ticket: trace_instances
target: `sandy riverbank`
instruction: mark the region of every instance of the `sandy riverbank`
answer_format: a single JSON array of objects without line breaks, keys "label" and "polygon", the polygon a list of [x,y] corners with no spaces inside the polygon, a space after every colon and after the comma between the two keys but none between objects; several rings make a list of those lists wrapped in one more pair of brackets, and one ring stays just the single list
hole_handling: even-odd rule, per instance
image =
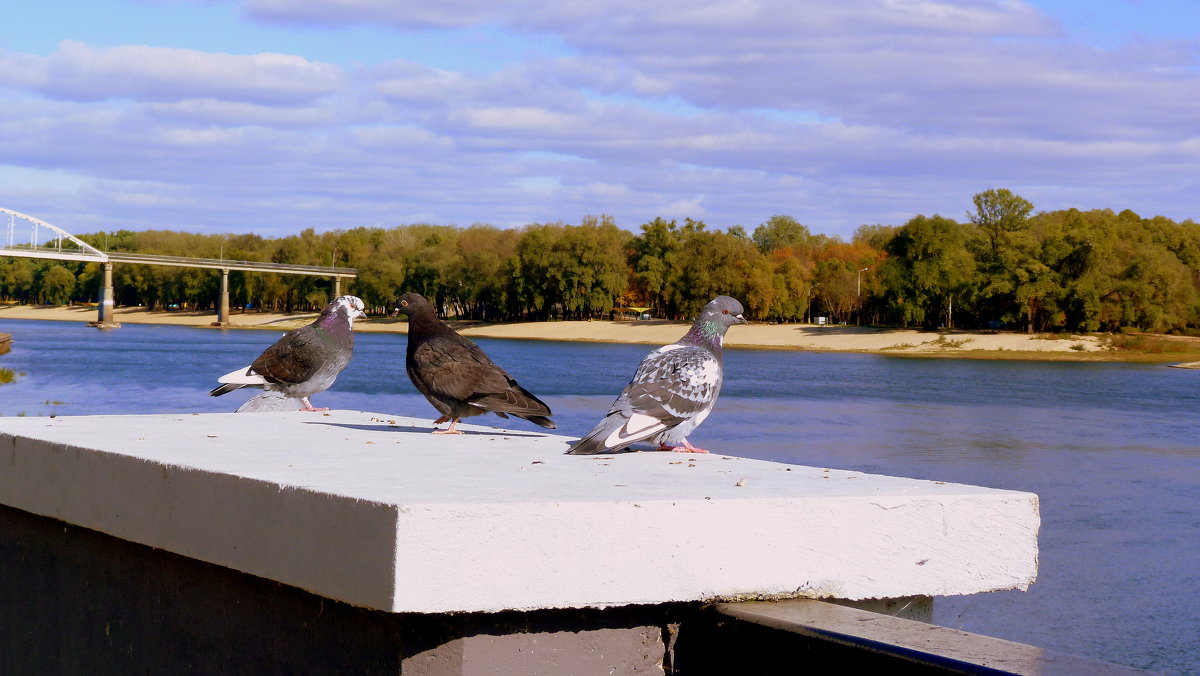
[{"label": "sandy riverbank", "polygon": [[[938,356],[956,355],[991,358],[1096,359],[1113,358],[1104,338],[1095,336],[1055,336],[984,332],[933,332],[902,329],[881,329],[847,326],[781,325],[751,324],[731,328],[726,340],[726,346]],[[464,335],[480,337],[607,342],[626,342],[659,345],[673,342],[687,330],[683,322],[656,321],[581,321],[492,324],[452,322]],[[142,308],[117,308],[113,315],[118,322],[181,325],[209,327],[216,317],[212,313],[184,311],[150,312]],[[87,322],[95,320],[97,311],[90,307],[1,306],[0,319],[27,319]],[[231,316],[234,327],[285,330],[310,322],[316,314],[238,313]],[[400,320],[379,318],[357,321],[355,327],[359,331],[406,332],[406,324]]]}]

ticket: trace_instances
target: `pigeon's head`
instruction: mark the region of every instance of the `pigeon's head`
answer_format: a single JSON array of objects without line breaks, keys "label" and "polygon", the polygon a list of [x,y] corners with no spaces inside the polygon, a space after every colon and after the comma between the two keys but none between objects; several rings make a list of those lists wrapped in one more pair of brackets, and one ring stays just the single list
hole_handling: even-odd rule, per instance
[{"label": "pigeon's head", "polygon": [[327,311],[346,317],[348,322],[352,325],[354,319],[366,316],[364,303],[360,298],[350,295],[345,295],[337,298],[331,303]]},{"label": "pigeon's head", "polygon": [[726,328],[732,325],[748,323],[743,316],[743,306],[735,299],[728,296],[719,296],[707,304],[699,316],[698,321],[708,321],[715,322]]},{"label": "pigeon's head", "polygon": [[419,294],[410,292],[404,294],[395,300],[394,314],[403,314],[411,318],[417,312],[427,309],[432,311],[432,307],[428,301],[424,297]]}]

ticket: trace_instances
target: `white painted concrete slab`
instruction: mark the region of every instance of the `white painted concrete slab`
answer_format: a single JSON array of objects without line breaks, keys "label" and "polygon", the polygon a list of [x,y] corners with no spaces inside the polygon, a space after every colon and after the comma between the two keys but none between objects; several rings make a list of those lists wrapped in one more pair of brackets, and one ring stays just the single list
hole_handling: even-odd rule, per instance
[{"label": "white painted concrete slab", "polygon": [[563,456],[571,438],[466,424],[462,436],[431,436],[428,420],[338,410],[329,414],[294,412],[3,419],[0,423],[0,503],[295,586],[348,603],[395,612],[443,612],[600,606],[692,600],[799,597],[848,599],[965,594],[1027,586],[1037,577],[1038,502],[1034,494],[709,455],[642,453],[607,456]]}]

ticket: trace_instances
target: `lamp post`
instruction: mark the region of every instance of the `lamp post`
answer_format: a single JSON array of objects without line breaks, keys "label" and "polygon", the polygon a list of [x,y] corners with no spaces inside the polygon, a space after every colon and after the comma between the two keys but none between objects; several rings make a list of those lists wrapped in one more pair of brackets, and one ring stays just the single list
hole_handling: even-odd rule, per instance
[{"label": "lamp post", "polygon": [[857,308],[856,319],[856,325],[861,325],[861,273],[870,269],[870,265],[857,271],[857,299],[860,307]]}]

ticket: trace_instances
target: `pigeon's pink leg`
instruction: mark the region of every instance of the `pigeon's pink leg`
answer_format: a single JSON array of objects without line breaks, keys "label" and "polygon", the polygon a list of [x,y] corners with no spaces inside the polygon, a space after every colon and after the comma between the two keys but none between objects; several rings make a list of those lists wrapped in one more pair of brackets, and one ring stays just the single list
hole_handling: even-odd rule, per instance
[{"label": "pigeon's pink leg", "polygon": [[655,450],[660,451],[682,452],[691,453],[710,453],[710,451],[694,446],[688,441],[685,438],[680,446],[670,446],[664,443],[660,443],[659,447]]},{"label": "pigeon's pink leg", "polygon": [[457,430],[456,427],[460,420],[461,419],[456,418],[451,421],[450,426],[444,430],[437,429],[435,428],[432,433],[435,434],[463,434],[463,432]]},{"label": "pigeon's pink leg", "polygon": [[303,397],[302,402],[304,403],[304,407],[298,410],[304,411],[315,412],[320,412],[329,411],[330,409],[326,407],[318,408],[314,408],[307,397]]}]

